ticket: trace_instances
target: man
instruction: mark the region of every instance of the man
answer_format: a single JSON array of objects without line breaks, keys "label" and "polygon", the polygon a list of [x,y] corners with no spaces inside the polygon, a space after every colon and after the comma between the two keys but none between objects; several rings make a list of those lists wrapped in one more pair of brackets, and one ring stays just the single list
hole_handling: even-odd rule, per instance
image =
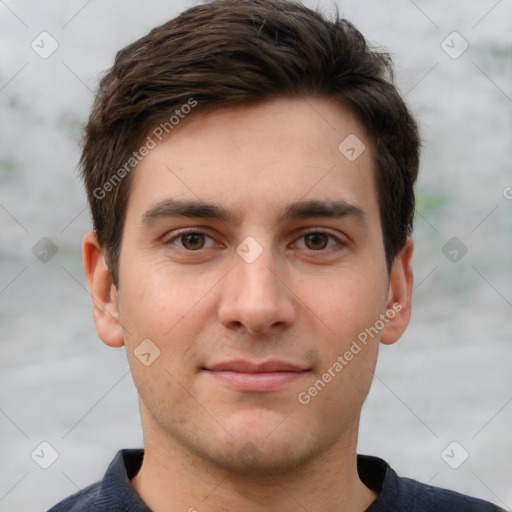
[{"label": "man", "polygon": [[380,343],[396,343],[408,325],[411,307],[413,243],[411,239],[419,142],[416,124],[391,82],[389,55],[368,48],[363,37],[350,23],[337,17],[333,22],[297,3],[280,0],[219,0],[190,9],[119,52],[112,70],[103,78],[86,130],[81,165],[95,227],[83,241],[84,268],[93,300],[94,320],[99,337],[110,347],[125,347],[139,398],[145,449],[119,451],[102,480],[53,507],[51,511],[318,511],[498,511],[496,505],[399,477],[384,460],[356,454],[360,411],[371,384]]}]

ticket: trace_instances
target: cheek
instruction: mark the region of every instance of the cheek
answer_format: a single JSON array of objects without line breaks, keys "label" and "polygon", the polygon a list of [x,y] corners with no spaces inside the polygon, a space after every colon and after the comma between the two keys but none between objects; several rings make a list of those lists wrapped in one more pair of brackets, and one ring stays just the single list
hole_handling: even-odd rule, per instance
[{"label": "cheek", "polygon": [[297,396],[297,400],[306,411],[310,408],[308,413],[310,418],[321,417],[322,428],[332,432],[343,431],[349,424],[358,419],[361,408],[368,394],[371,384],[378,352],[378,343],[358,347],[358,352],[352,355],[349,361],[345,355],[346,351],[333,355],[319,373],[306,385],[300,391]]},{"label": "cheek", "polygon": [[301,294],[314,319],[325,327],[325,332],[331,340],[335,340],[334,346],[337,350],[341,350],[345,344],[355,338],[366,328],[374,325],[380,314],[385,303],[387,289],[381,278],[374,276],[369,272],[362,275],[358,274],[355,269],[344,268],[335,279],[314,279],[302,285],[304,290]]},{"label": "cheek", "polygon": [[[171,336],[172,332],[180,329],[185,321],[191,317],[196,317],[204,299],[212,285],[191,269],[184,272],[170,270],[168,262],[160,260],[149,263],[143,261],[139,262],[138,268],[146,268],[146,272],[139,272],[125,273],[120,301],[121,314],[126,323],[127,330],[137,332],[148,337],[154,336],[160,339]],[[137,264],[132,266],[137,269]]]}]

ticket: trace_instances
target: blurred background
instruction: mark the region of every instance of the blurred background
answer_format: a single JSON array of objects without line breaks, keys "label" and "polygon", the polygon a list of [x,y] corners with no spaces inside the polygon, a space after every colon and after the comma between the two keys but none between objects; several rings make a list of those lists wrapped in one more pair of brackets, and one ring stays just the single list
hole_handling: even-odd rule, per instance
[{"label": "blurred background", "polygon": [[[374,382],[363,412],[358,452],[384,457],[399,474],[490,500],[508,509],[512,508],[512,119],[512,1],[339,0],[340,12],[357,26],[369,40],[385,47],[394,56],[397,84],[419,122],[423,140],[414,235],[415,239],[413,313],[409,329],[396,345],[382,347]],[[197,2],[145,0],[48,0],[44,2],[0,0],[0,454],[0,511],[44,511],[64,497],[100,479],[118,449],[143,446],[137,400],[124,349],[107,348],[97,337],[92,320],[91,303],[81,265],[81,239],[90,226],[85,194],[76,172],[81,127],[88,115],[100,74],[110,67],[118,50]],[[335,1],[305,1],[306,4],[333,13]]]}]

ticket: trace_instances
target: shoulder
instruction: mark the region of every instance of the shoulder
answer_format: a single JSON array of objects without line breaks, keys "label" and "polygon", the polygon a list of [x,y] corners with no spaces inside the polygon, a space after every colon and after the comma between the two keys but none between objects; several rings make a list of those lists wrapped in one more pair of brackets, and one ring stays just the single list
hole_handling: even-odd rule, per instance
[{"label": "shoulder", "polygon": [[101,482],[97,482],[66,498],[51,508],[48,512],[92,512],[96,510],[95,505],[98,500]]},{"label": "shoulder", "polygon": [[387,462],[377,457],[364,455],[358,455],[358,470],[360,478],[367,486],[378,494],[377,498],[365,512],[411,512],[505,512],[505,510],[492,503],[450,490],[432,486],[409,478],[399,476]]},{"label": "shoulder", "polygon": [[432,511],[441,512],[451,512],[455,511],[474,512],[505,512],[503,509],[492,503],[447,489],[436,487],[422,483],[412,479],[403,477],[397,477],[398,482],[398,494],[404,506],[404,510],[413,510],[417,512],[428,512]]},{"label": "shoulder", "polygon": [[110,464],[102,480],[87,487],[63,500],[49,510],[49,512],[148,512],[149,510],[137,494],[130,483],[130,479],[137,473],[141,466],[144,453],[142,449],[123,449],[118,452]]}]

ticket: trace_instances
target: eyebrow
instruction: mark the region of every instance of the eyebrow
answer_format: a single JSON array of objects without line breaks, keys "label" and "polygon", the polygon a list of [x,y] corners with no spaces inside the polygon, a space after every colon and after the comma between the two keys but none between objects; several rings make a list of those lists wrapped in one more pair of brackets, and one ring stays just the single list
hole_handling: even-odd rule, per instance
[{"label": "eyebrow", "polygon": [[[141,224],[145,227],[149,227],[162,220],[176,217],[199,218],[218,220],[226,222],[237,222],[241,217],[241,211],[230,211],[218,205],[195,200],[185,200],[169,198],[158,203],[149,209],[142,215]],[[301,219],[322,217],[335,218],[350,218],[364,225],[368,225],[368,217],[364,210],[358,206],[349,203],[344,200],[323,200],[314,199],[292,202],[286,206],[278,222],[293,219]]]}]

